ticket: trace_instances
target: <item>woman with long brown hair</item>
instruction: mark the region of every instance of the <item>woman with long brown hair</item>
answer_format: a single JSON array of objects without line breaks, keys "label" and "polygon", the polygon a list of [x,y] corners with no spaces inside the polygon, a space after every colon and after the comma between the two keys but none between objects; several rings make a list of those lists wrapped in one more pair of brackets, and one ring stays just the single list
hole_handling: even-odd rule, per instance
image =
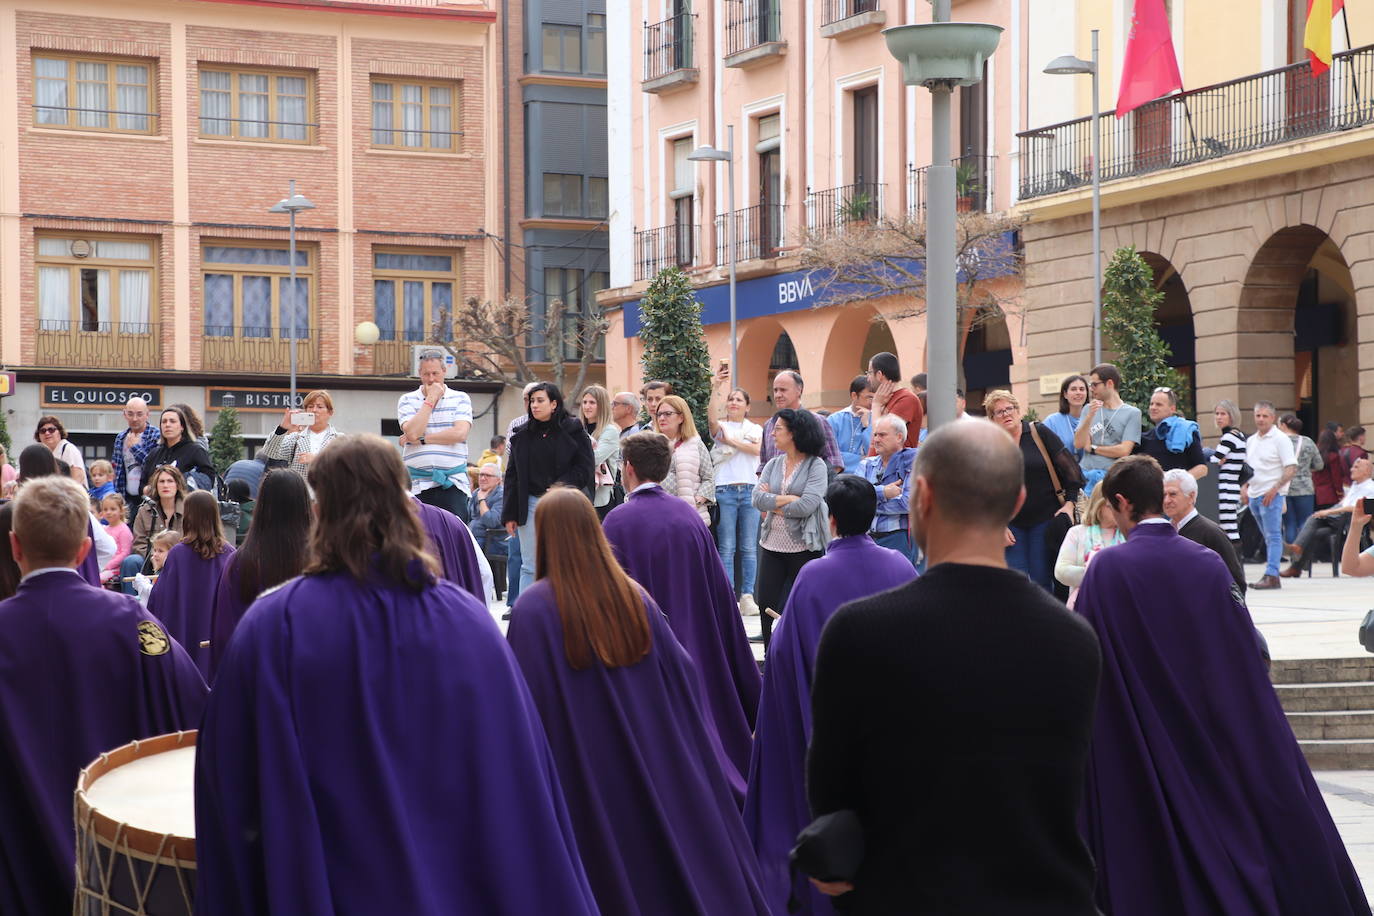
[{"label": "woman with long brown hair", "polygon": [[579,916],[595,913],[544,736],[517,667],[485,605],[452,583],[441,579],[408,490],[410,478],[395,447],[375,435],[339,436],[310,462],[308,481],[316,499],[317,519],[305,574],[258,598],[242,618],[221,660],[200,732],[196,757],[197,895],[208,913],[296,913],[306,901],[345,901],[352,912],[437,916],[457,910],[502,916],[551,913]]},{"label": "woman with long brown hair", "polygon": [[205,491],[195,491],[185,498],[180,542],[170,550],[148,600],[148,611],[158,617],[196,663],[203,676],[208,676],[210,655],[207,645],[211,635],[211,614],[215,592],[224,569],[234,554],[234,549],[223,536],[218,503],[213,495]]},{"label": "woman with long brown hair", "polygon": [[535,507],[537,581],[523,590],[511,613],[509,640],[543,722],[592,889],[602,913],[661,913],[667,900],[675,914],[767,914],[756,859],[725,772],[719,739],[702,714],[699,675],[656,604],[617,564],[589,499],[581,491],[558,486],[546,492]]}]

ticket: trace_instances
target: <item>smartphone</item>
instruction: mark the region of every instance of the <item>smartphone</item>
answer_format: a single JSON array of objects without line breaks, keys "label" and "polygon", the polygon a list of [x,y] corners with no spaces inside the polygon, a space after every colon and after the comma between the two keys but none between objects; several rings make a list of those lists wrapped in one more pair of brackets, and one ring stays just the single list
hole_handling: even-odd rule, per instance
[{"label": "smartphone", "polygon": [[1365,515],[1374,516],[1374,498],[1367,497],[1362,499],[1362,510]]},{"label": "smartphone", "polygon": [[291,424],[298,426],[312,426],[315,421],[315,413],[306,411],[294,411],[291,416]]}]

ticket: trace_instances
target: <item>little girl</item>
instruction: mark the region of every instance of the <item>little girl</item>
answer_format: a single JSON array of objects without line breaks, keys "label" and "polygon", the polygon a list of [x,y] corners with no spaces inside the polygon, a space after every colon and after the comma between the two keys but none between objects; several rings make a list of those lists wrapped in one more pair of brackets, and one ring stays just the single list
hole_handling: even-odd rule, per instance
[{"label": "little girl", "polygon": [[119,575],[121,562],[130,554],[132,543],[132,532],[125,520],[126,514],[126,506],[122,496],[116,493],[110,493],[99,500],[99,516],[107,528],[107,533],[115,540],[116,552],[101,571],[101,582],[108,586]]}]

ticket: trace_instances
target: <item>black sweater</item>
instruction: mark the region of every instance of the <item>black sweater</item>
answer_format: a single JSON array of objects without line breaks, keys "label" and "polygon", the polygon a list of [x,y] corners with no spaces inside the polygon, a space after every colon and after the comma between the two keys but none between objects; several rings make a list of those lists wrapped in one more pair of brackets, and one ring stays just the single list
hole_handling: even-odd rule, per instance
[{"label": "black sweater", "polygon": [[160,438],[159,443],[144,462],[142,480],[145,488],[157,467],[170,464],[176,467],[184,476],[192,470],[201,471],[213,480],[217,473],[212,460],[206,449],[193,439],[183,437],[175,446],[167,447]]},{"label": "black sweater", "polygon": [[[1026,497],[1021,509],[1011,521],[1013,527],[1029,528],[1048,520],[1062,507],[1063,502],[1057,494],[1046,463],[1031,434],[1028,421],[1023,421],[1021,435],[1018,443],[1023,456]],[[1051,460],[1059,453],[1065,450],[1065,446],[1056,434],[1040,423],[1036,423],[1036,428]],[[1060,481],[1065,487],[1067,497],[1072,500],[1077,498],[1079,488],[1071,485],[1061,477]]]},{"label": "black sweater", "polygon": [[812,697],[813,731],[807,765],[807,795],[815,816],[847,808],[859,812],[867,848],[854,891],[836,900],[847,914],[1094,915],[1094,866],[1076,825],[1102,661],[1091,627],[1016,570],[942,563],[909,584],[843,606],[827,624],[819,644]]},{"label": "black sweater", "polygon": [[589,492],[594,479],[594,453],[591,440],[580,421],[565,415],[556,427],[531,421],[515,430],[508,446],[508,464],[504,479],[503,521],[514,521],[521,526],[527,523],[529,497],[542,495],[549,486],[562,484]]}]

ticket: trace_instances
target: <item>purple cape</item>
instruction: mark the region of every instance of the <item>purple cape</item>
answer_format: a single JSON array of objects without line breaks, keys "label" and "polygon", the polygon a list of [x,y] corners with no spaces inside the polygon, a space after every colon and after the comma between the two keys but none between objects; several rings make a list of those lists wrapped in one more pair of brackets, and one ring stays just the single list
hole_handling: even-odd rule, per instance
[{"label": "purple cape", "polygon": [[742,799],[761,684],[758,666],[751,651],[733,593],[707,526],[690,504],[658,487],[633,493],[628,500],[605,516],[604,531],[625,571],[646,589],[666,615],[674,633],[693,660],[702,683],[705,709],[714,725],[721,747],[736,771],[731,777]]},{"label": "purple cape", "polygon": [[201,730],[196,763],[197,915],[284,914],[316,916],[343,912],[416,916],[567,914],[596,914],[545,736],[514,658],[485,606],[450,582],[440,580],[418,592],[385,581],[358,582],[343,572],[299,577],[258,598],[240,622],[220,667]]},{"label": "purple cape", "polygon": [[88,535],[92,541],[91,546],[78,568],[78,572],[86,582],[98,588],[103,586],[100,577],[100,566],[95,543],[94,522],[88,522]]},{"label": "purple cape", "polygon": [[432,552],[441,564],[443,577],[469,592],[485,605],[486,597],[479,564],[471,538],[462,522],[448,511],[413,499],[423,526],[434,548]]},{"label": "purple cape", "polygon": [[179,543],[169,551],[160,574],[148,598],[147,609],[165,625],[170,633],[186,650],[203,674],[210,676],[210,647],[201,648],[201,642],[212,639],[211,615],[214,598],[223,571],[234,553],[234,547],[226,546],[214,559],[206,560],[184,543]]},{"label": "purple cape", "polygon": [[[775,626],[765,671],[749,774],[749,789],[742,814],[759,858],[769,904],[776,913],[784,913],[792,888],[787,857],[800,831],[812,821],[805,789],[806,753],[812,730],[811,690],[816,652],[824,625],[842,604],[908,583],[918,575],[909,560],[897,551],[877,546],[868,534],[831,540],[826,555],[810,562],[798,573],[783,614]],[[797,884],[802,913],[825,914],[835,912],[828,899],[799,877]]]},{"label": "purple cape", "polygon": [[551,586],[544,579],[522,592],[512,612],[508,640],[522,669],[549,739],[588,876],[603,914],[768,914],[753,853],[722,760],[711,749],[710,731],[700,707],[698,682],[691,661],[651,598],[646,602],[653,643],[649,654],[633,666],[608,669],[598,660],[584,670],[572,670],[565,653],[563,627]]},{"label": "purple cape", "polygon": [[74,883],[73,794],[80,769],[104,752],[138,739],[197,727],[208,690],[191,659],[133,598],[87,585],[76,573],[50,572],[23,581],[15,595],[0,603],[0,914],[70,914]]},{"label": "purple cape", "polygon": [[212,684],[234,630],[252,602],[242,600],[240,593],[240,565],[236,554],[225,566],[215,590],[211,611],[210,628],[209,666],[207,680]]},{"label": "purple cape", "polygon": [[1369,914],[1369,908],[1353,867],[1291,730],[1255,646],[1252,623],[1224,562],[1211,550],[1177,535],[1169,523],[1136,526],[1125,543],[1098,554],[1089,566],[1074,608],[1097,630],[1104,664],[1087,775],[1084,812],[1085,836],[1099,868],[1099,905],[1113,916],[1156,916],[1164,913]]}]

